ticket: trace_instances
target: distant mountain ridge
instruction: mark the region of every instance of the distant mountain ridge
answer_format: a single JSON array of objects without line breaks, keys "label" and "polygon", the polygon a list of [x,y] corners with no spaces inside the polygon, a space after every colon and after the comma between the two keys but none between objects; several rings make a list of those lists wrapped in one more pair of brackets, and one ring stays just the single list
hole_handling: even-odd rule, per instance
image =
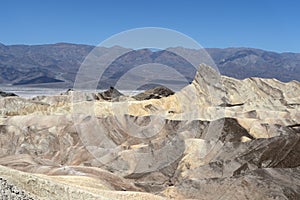
[{"label": "distant mountain ridge", "polygon": [[[94,47],[89,45],[62,43],[57,44],[37,45],[8,45],[0,44],[0,84],[24,85],[31,84],[44,84],[55,83],[59,86],[64,87],[71,87],[75,79],[77,71],[85,58]],[[224,49],[214,48],[208,48],[206,49],[219,69],[221,74],[239,79],[251,77],[274,78],[284,82],[295,80],[300,81],[300,53],[278,53],[250,48],[228,48]],[[102,86],[107,88],[115,83],[125,72],[138,65],[152,62],[159,63],[174,67],[178,71],[190,80],[194,78],[195,71],[187,61],[167,51],[153,51],[146,49],[142,49],[129,52],[128,54],[122,56],[115,61],[106,72],[104,82],[102,82]]]},{"label": "distant mountain ridge", "polygon": [[239,79],[242,79],[250,77],[271,78],[275,78],[281,81],[286,82],[293,80],[300,81],[300,53],[278,53],[266,51],[260,49],[246,48],[233,48],[219,49],[209,48],[211,49],[206,49],[215,62],[219,69],[221,74]]}]

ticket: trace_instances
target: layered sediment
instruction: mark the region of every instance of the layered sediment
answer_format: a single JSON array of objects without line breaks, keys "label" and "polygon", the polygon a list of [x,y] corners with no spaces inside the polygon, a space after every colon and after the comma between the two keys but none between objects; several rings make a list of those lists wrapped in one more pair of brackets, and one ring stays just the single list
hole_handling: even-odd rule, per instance
[{"label": "layered sediment", "polygon": [[200,65],[198,73],[192,83],[176,93],[165,89],[150,90],[134,97],[125,96],[113,88],[102,94],[90,94],[74,90],[60,95],[26,99],[14,96],[0,98],[0,173],[3,178],[38,199],[112,199],[161,199],[165,198],[184,199],[300,199],[300,129],[300,83],[295,81],[283,83],[273,79],[250,78],[242,80],[221,76],[208,66]]}]

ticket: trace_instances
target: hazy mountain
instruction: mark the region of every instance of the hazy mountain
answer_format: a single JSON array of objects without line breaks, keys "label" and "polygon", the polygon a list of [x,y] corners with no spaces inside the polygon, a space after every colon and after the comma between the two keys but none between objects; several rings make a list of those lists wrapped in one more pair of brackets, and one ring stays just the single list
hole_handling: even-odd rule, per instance
[{"label": "hazy mountain", "polygon": [[208,52],[214,60],[220,71],[224,75],[234,77],[239,79],[243,79],[249,77],[276,78],[281,81],[286,82],[293,80],[300,80],[300,53],[277,53],[258,49],[244,48],[227,48],[225,49],[207,49]]},{"label": "hazy mountain", "polygon": [[[0,44],[0,84],[11,84],[15,85],[30,84],[36,84],[49,83],[57,83],[57,85],[64,87],[70,87],[75,79],[77,71],[85,58],[94,47],[93,46],[85,45],[61,43],[56,44],[42,45],[6,45]],[[300,53],[277,53],[257,49],[245,48],[228,48],[224,49],[210,48],[207,51],[213,59],[222,74],[236,78],[241,79],[249,77],[275,78],[281,81],[288,82],[286,81],[296,80],[300,81]],[[102,87],[106,87],[113,86],[120,77],[126,72],[139,65],[149,63],[159,63],[173,67],[181,74],[190,80],[194,79],[195,71],[191,64],[183,58],[168,51],[151,51],[147,49],[140,49],[142,50],[131,51],[115,60],[105,72],[100,82]],[[112,51],[115,49],[111,48],[105,51]],[[185,49],[192,52],[193,50]]]},{"label": "hazy mountain", "polygon": [[93,48],[92,46],[72,44],[58,43],[59,44],[43,45],[14,45],[8,46],[0,45],[0,83],[11,84],[23,84],[48,82],[65,81],[73,81],[79,66],[85,57]]}]

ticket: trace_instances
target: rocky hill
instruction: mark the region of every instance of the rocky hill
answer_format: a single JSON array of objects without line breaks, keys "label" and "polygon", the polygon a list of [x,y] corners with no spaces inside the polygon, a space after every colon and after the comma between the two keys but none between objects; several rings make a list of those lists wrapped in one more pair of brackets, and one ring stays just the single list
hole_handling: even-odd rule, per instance
[{"label": "rocky hill", "polygon": [[[145,100],[123,95],[113,88],[102,94],[91,94],[75,90],[59,95],[26,99],[14,96],[0,97],[0,176],[14,186],[38,199],[252,199],[300,199],[300,83],[296,81],[284,83],[274,79],[249,78],[241,80],[218,75],[213,69],[205,65],[201,65],[192,83],[180,91],[161,96],[161,90],[150,90],[141,95]],[[113,98],[106,98],[112,94],[118,94]]]}]

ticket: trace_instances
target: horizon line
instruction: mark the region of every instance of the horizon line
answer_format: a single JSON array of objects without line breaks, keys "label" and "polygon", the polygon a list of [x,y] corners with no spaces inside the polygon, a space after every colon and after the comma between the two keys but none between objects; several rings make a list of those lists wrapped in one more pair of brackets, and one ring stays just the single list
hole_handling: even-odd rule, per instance
[{"label": "horizon line", "polygon": [[[68,42],[63,42],[45,43],[39,43],[31,44],[23,43],[9,44],[5,44],[1,42],[0,43],[0,47],[1,45],[6,46],[34,46],[53,45],[58,45],[62,44],[71,45],[82,45],[86,46],[97,47],[97,45],[91,44],[78,43]],[[260,50],[277,53],[281,54],[286,53],[300,54],[300,52],[286,51],[281,51],[266,49],[258,47],[240,46],[231,46],[227,47],[203,47],[203,49],[241,49],[247,49]],[[180,47],[184,48],[186,47],[178,46],[176,47],[169,47],[172,48],[176,48]],[[121,47],[123,46],[116,45],[114,46],[116,46]],[[124,49],[125,48],[127,47],[123,47]],[[113,47],[108,47],[111,48]],[[147,49],[149,48],[144,48]]]}]

